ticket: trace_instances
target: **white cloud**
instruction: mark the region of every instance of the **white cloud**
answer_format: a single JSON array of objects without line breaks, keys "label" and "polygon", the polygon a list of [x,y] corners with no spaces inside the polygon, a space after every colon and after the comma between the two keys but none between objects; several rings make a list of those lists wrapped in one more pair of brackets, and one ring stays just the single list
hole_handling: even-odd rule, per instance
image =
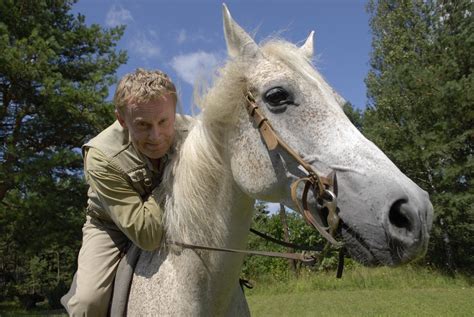
[{"label": "white cloud", "polygon": [[154,30],[148,30],[148,34],[154,39],[158,39],[158,32],[157,32]]},{"label": "white cloud", "polygon": [[280,203],[267,203],[267,210],[268,210],[272,213],[278,213],[280,210]]},{"label": "white cloud", "polygon": [[178,35],[177,42],[179,44],[181,44],[185,42],[187,38],[187,35],[186,30],[182,29],[181,29]]},{"label": "white cloud", "polygon": [[211,43],[215,41],[216,37],[220,36],[220,33],[215,33],[203,32],[205,31],[199,29],[197,30],[191,30],[181,29],[176,33],[174,33],[176,37],[175,39],[177,44],[181,45],[186,42],[187,43]]},{"label": "white cloud", "polygon": [[108,11],[106,15],[106,20],[105,22],[106,26],[113,27],[120,25],[126,24],[130,21],[134,21],[133,17],[130,11],[125,9],[121,6],[115,5],[113,5]]},{"label": "white cloud", "polygon": [[[137,33],[134,38],[130,40],[129,49],[141,57],[145,59],[154,58],[158,57],[160,54],[160,47],[153,42],[146,34],[141,33]],[[152,38],[156,38],[156,36],[151,32]]]},{"label": "white cloud", "polygon": [[192,85],[194,84],[197,78],[202,77],[206,78],[216,67],[220,62],[218,57],[216,54],[198,51],[193,53],[180,55],[174,57],[171,62],[171,65],[181,79]]}]

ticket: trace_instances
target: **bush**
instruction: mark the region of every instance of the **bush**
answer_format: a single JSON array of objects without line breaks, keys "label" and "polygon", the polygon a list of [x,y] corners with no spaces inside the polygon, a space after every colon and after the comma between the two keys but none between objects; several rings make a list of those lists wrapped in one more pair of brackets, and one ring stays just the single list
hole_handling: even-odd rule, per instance
[{"label": "bush", "polygon": [[20,303],[22,307],[23,308],[27,310],[31,310],[36,307],[36,303],[40,302],[44,300],[44,296],[41,295],[36,293],[32,293],[34,294],[25,294],[19,295],[17,296]]},{"label": "bush", "polygon": [[68,287],[65,283],[65,282],[61,280],[52,288],[47,291],[46,295],[50,309],[57,309],[62,308],[62,305],[60,301],[61,297],[68,291]]}]

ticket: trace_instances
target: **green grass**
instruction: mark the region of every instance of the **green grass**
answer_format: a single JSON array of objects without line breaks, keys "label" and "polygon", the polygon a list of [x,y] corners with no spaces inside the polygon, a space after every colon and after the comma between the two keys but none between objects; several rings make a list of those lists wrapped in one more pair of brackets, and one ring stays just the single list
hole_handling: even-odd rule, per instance
[{"label": "green grass", "polygon": [[304,293],[293,293],[274,295],[253,295],[248,297],[249,305],[253,316],[365,316],[474,316],[474,305],[472,301],[474,297],[474,290],[470,289],[403,289],[389,290],[385,289],[369,290],[337,290],[315,291]]},{"label": "green grass", "polygon": [[38,316],[61,317],[67,317],[67,312],[63,309],[52,310],[48,308],[48,305],[46,301],[44,302],[38,303],[36,309],[26,311],[20,306],[19,302],[13,301],[9,301],[7,302],[0,302],[0,317],[12,317],[19,316],[23,317],[30,316]]},{"label": "green grass", "polygon": [[254,283],[255,289],[246,291],[247,299],[253,316],[315,316],[474,316],[474,294],[473,279],[465,276],[450,277],[425,269],[414,268],[409,266],[395,269],[385,268],[370,269],[362,267],[357,267],[347,271],[340,280],[336,279],[333,273],[309,273],[303,274],[298,279],[290,278],[277,281],[271,277],[262,278]]},{"label": "green grass", "polygon": [[[368,316],[474,316],[474,281],[473,277],[459,275],[453,278],[431,270],[408,266],[393,269],[387,268],[367,268],[359,266],[355,266],[345,271],[342,279],[335,279],[335,272],[305,273],[296,278],[289,276],[284,277],[266,276],[254,281],[254,289],[245,291],[253,317],[268,316]],[[61,310],[52,311],[47,309],[45,302],[36,310],[27,312],[19,308],[18,303],[13,302],[5,303],[0,303],[0,317],[11,316],[66,316]]]}]

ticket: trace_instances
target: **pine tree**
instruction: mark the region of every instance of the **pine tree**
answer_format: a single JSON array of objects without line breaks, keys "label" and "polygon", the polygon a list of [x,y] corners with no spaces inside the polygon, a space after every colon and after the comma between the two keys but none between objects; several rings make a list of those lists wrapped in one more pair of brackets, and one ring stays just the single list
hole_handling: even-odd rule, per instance
[{"label": "pine tree", "polygon": [[380,0],[370,2],[368,8],[373,35],[371,69],[366,80],[370,104],[364,116],[364,133],[386,152],[391,159],[411,178],[429,193],[435,209],[435,219],[428,260],[451,270],[457,268],[470,271],[474,266],[474,251],[472,242],[474,238],[474,192],[472,188],[474,140],[474,77],[472,73],[474,58],[474,23],[472,14],[473,4],[471,0],[445,1]]},{"label": "pine tree", "polygon": [[364,115],[362,110],[354,107],[350,102],[346,102],[343,106],[343,110],[346,115],[354,126],[360,131],[363,131],[363,125]]},{"label": "pine tree", "polygon": [[125,29],[120,27],[103,30],[97,25],[86,25],[84,16],[69,13],[75,0],[0,0],[0,6],[0,178],[0,280],[2,292],[9,292],[9,284],[20,285],[31,272],[26,269],[34,256],[42,261],[51,258],[51,254],[57,254],[49,264],[53,277],[67,271],[70,276],[81,235],[80,231],[86,199],[82,173],[81,144],[113,121],[113,107],[106,101],[109,86],[116,81],[115,70],[126,61],[126,54],[114,50]]}]

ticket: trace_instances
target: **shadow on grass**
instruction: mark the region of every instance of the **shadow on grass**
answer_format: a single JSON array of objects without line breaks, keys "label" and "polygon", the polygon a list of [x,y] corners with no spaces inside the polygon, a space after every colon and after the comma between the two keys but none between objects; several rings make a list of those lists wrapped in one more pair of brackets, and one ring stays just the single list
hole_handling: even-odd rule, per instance
[{"label": "shadow on grass", "polygon": [[67,317],[66,309],[58,309],[52,310],[48,308],[47,301],[38,304],[35,308],[30,310],[26,310],[22,308],[19,302],[15,301],[10,301],[6,302],[0,302],[0,317],[33,316],[40,316],[63,317]]}]

